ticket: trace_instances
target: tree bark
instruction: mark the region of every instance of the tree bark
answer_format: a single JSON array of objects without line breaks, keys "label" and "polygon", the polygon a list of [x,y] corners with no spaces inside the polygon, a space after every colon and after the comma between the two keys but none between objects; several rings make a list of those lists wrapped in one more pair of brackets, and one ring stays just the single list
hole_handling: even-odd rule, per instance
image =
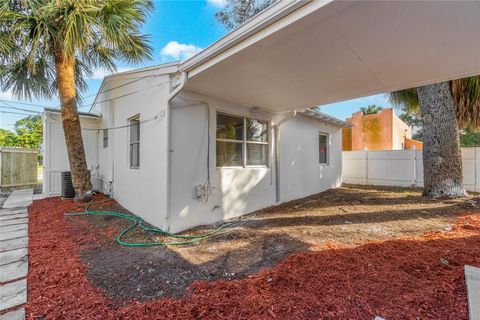
[{"label": "tree bark", "polygon": [[462,159],[459,138],[459,130],[449,86],[447,82],[424,86],[417,88],[417,92],[419,100],[423,127],[423,143],[424,195],[432,197],[461,197],[466,195],[463,183],[463,172]]},{"label": "tree bark", "polygon": [[58,89],[61,105],[62,124],[66,142],[68,156],[72,179],[73,186],[75,190],[75,201],[90,201],[92,194],[92,186],[90,180],[90,175],[87,166],[79,117],[77,108],[76,95],[75,72],[75,63],[74,59],[65,58],[60,52],[55,59],[55,63]]}]

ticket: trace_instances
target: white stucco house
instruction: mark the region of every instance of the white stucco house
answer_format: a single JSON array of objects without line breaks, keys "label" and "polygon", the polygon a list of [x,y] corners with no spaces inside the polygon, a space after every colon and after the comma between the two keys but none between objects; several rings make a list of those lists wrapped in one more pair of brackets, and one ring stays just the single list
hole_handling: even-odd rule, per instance
[{"label": "white stucco house", "polygon": [[[480,2],[371,2],[319,1],[279,1],[190,59],[116,74],[105,78],[89,113],[81,115],[87,158],[95,188],[112,196],[122,205],[155,226],[173,232],[242,215],[265,207],[317,193],[341,185],[341,128],[349,124],[313,110],[314,106],[377,93],[387,92],[440,81],[480,74],[480,41],[473,40],[480,29]],[[69,170],[58,110],[45,110],[44,193],[56,196],[60,191],[60,171]]]}]

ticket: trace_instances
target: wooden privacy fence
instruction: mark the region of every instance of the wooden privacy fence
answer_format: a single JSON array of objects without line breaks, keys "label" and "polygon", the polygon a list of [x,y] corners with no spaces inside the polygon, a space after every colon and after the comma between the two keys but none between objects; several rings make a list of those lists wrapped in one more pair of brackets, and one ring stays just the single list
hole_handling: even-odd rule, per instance
[{"label": "wooden privacy fence", "polygon": [[[409,149],[411,150],[393,150],[371,151],[343,151],[343,182],[347,183],[371,185],[396,186],[414,186],[423,187],[423,159],[421,150]],[[480,192],[480,148],[462,148],[462,156],[464,183],[466,190],[476,192]]]},{"label": "wooden privacy fence", "polygon": [[8,148],[2,147],[0,150],[0,187],[3,189],[17,189],[33,187],[37,184],[37,163],[38,151],[33,149],[17,148]]}]

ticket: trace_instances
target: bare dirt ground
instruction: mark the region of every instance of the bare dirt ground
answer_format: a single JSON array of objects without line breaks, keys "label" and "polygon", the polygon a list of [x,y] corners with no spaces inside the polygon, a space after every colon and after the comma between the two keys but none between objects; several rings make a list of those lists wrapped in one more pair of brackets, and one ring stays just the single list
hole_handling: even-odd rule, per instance
[{"label": "bare dirt ground", "polygon": [[[111,217],[80,217],[86,224],[74,224],[74,232],[82,235],[97,231],[105,231],[113,237],[99,243],[82,245],[81,260],[88,265],[87,276],[94,286],[102,288],[107,296],[119,306],[133,300],[145,301],[161,297],[181,297],[194,280],[242,279],[264,268],[271,267],[286,258],[288,254],[304,251],[318,251],[326,248],[351,247],[373,240],[398,239],[434,231],[449,231],[453,217],[460,212],[480,213],[480,197],[473,195],[457,200],[422,198],[420,190],[399,188],[344,185],[343,187],[277,206],[258,211],[248,216],[248,223],[227,233],[189,246],[169,247],[122,247],[112,240],[129,222]],[[154,234],[135,233],[127,239],[131,241],[158,241],[163,239]],[[218,224],[198,228],[192,232],[199,233],[214,229]],[[127,211],[116,204],[103,210]]]}]

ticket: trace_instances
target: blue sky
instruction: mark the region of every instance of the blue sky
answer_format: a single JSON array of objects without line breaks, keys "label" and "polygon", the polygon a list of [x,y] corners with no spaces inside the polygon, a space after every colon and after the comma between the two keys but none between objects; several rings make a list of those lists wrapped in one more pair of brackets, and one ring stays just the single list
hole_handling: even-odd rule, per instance
[{"label": "blue sky", "polygon": [[[155,9],[144,28],[144,32],[151,35],[151,41],[154,48],[154,60],[143,65],[153,65],[175,60],[182,60],[192,55],[211,44],[227,33],[226,29],[217,22],[214,15],[222,6],[222,0],[199,0],[195,1],[185,0],[178,0],[174,1],[155,1]],[[346,118],[361,107],[370,104],[375,104],[385,107],[390,106],[383,95],[377,95],[348,101],[322,106],[321,111],[341,119]],[[96,70],[94,79],[88,80],[89,90],[82,95],[86,97],[84,104],[91,103],[94,99],[93,95],[97,92],[103,77],[108,74],[103,70]],[[0,127],[6,129],[12,129],[15,122],[25,116],[23,115],[0,113]],[[58,98],[51,101],[39,100],[27,102],[52,107],[58,107]],[[17,104],[13,104],[19,108],[37,111],[42,111],[42,107]],[[14,100],[8,92],[0,92],[0,100]],[[119,63],[119,71],[123,71],[138,67]],[[0,111],[10,111],[24,113],[24,111],[0,108]],[[80,111],[88,111],[88,107],[81,107]],[[0,106],[6,105],[0,101]]]}]

